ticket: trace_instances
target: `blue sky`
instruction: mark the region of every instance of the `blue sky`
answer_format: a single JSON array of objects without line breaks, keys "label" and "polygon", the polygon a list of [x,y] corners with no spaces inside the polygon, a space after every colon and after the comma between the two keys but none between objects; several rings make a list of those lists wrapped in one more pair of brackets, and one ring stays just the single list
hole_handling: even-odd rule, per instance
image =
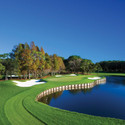
[{"label": "blue sky", "polygon": [[52,54],[56,53],[57,55],[62,56],[66,58],[72,55],[78,55],[82,57],[82,58],[86,58],[90,59],[94,62],[105,60],[125,60],[125,4],[125,0],[0,0],[0,53],[6,53],[11,51],[14,45],[19,45],[17,44],[22,43],[34,41],[37,46],[43,46],[46,53]]}]

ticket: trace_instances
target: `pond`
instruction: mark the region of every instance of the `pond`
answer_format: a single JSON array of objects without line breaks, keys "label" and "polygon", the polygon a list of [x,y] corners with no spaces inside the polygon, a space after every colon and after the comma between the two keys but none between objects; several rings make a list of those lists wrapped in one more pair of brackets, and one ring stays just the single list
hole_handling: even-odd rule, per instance
[{"label": "pond", "polygon": [[125,77],[117,77],[109,76],[111,77],[106,77],[106,83],[104,84],[97,85],[90,89],[71,90],[66,90],[59,92],[54,93],[50,95],[43,97],[38,101],[40,101],[54,107],[71,111],[93,115],[97,116],[110,117],[114,118],[125,119]]}]

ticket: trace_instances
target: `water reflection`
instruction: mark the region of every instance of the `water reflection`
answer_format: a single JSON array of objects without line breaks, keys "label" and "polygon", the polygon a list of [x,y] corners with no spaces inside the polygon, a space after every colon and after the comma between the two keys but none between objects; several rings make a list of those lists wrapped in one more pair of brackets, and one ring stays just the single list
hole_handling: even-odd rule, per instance
[{"label": "water reflection", "polygon": [[89,89],[85,89],[75,90],[69,90],[69,94],[70,93],[74,95],[82,92],[85,94],[90,93],[92,90],[92,88],[87,88]]},{"label": "water reflection", "polygon": [[73,85],[58,87],[53,88],[45,91],[38,95],[38,101],[40,101],[44,103],[54,107],[58,107],[58,108],[76,112],[88,114],[97,116],[110,117],[114,118],[125,119],[125,77],[107,77],[106,82],[106,84],[103,84],[104,80],[102,83],[100,82],[89,84],[83,84]]},{"label": "water reflection", "polygon": [[43,97],[39,99],[39,102],[42,102],[49,105],[52,99],[52,98],[56,99],[60,96],[62,95],[63,91],[59,91],[61,92],[57,92]]},{"label": "water reflection", "polygon": [[[59,92],[53,93],[49,95],[43,97],[39,99],[39,102],[41,102],[49,105],[52,99],[56,99],[62,95],[63,93],[63,91],[61,91]],[[92,88],[88,89],[84,89],[76,90],[67,90],[68,92],[74,95],[78,95],[77,94],[82,92],[82,93],[86,94],[91,92],[92,90]]]},{"label": "water reflection", "polygon": [[70,93],[74,95],[78,93],[83,92],[85,94],[89,93],[91,92],[93,87],[99,85],[97,84],[102,84],[106,83],[106,79],[104,78],[105,79],[98,80],[92,83],[81,84],[71,85],[64,86],[53,88],[50,89],[43,92],[39,95],[38,94],[37,101],[42,102],[46,104],[50,104],[50,103],[52,99],[56,99],[60,96],[61,96],[64,90],[69,90],[69,94]]}]

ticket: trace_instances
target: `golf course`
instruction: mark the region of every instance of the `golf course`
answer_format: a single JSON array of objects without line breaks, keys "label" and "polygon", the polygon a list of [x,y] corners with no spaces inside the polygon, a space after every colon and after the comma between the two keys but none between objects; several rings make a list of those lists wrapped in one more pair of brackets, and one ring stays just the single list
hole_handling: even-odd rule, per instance
[{"label": "golf course", "polygon": [[[110,75],[121,76],[125,76],[125,74],[113,73],[99,73],[101,74],[85,75],[76,75],[78,76],[63,75],[59,77],[52,76],[52,77],[43,78],[42,80],[47,82],[43,84],[41,84],[29,87],[20,87],[16,85],[17,84],[13,82],[13,80],[4,81],[0,81],[0,125],[25,125],[23,124],[30,125],[40,125],[44,124],[55,125],[74,125],[79,124],[79,125],[83,124],[88,125],[123,125],[125,124],[125,120],[123,120],[112,118],[102,117],[89,115],[81,113],[73,112],[56,108],[50,106],[46,104],[38,102],[36,100],[37,95],[44,91],[49,89],[52,88],[66,85],[79,84],[87,83],[91,83],[96,80],[87,79],[90,77],[101,76],[99,77]],[[22,80],[22,83],[26,81]]]},{"label": "golf course", "polygon": [[125,125],[125,47],[125,0],[0,0],[0,125]]}]

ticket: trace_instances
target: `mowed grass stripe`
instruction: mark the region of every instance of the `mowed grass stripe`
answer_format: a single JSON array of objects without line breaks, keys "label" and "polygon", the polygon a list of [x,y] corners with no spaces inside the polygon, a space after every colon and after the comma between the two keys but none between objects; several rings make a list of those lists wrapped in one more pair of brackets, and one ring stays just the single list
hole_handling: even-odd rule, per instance
[{"label": "mowed grass stripe", "polygon": [[26,125],[24,124],[31,125],[42,125],[41,121],[40,121],[34,117],[28,112],[26,111],[22,104],[22,102],[24,98],[27,94],[28,89],[27,91],[21,93],[16,95],[16,96],[13,97],[8,100],[5,105],[5,113],[8,119],[12,125]]},{"label": "mowed grass stripe", "polygon": [[92,80],[89,80],[85,77],[79,78],[81,79],[80,81],[78,77],[75,77],[75,81],[68,79],[63,82],[62,82],[64,78],[59,78],[57,84],[54,79],[54,81],[49,80],[53,78],[48,78],[44,80],[49,81],[46,84],[42,85],[34,86],[32,90],[28,92],[30,92],[30,96],[27,96],[24,100],[24,102],[23,102],[26,109],[40,119],[46,123],[50,125],[67,125],[65,124],[72,125],[80,124],[91,125],[95,124],[98,125],[124,125],[125,123],[125,121],[124,120],[109,118],[93,116],[80,113],[65,111],[67,110],[61,110],[57,108],[54,108],[45,104],[37,102],[35,100],[36,97],[40,92],[53,87],[61,86],[71,84],[76,84],[92,82]]},{"label": "mowed grass stripe", "polygon": [[[63,110],[49,106],[48,105],[36,102],[34,103],[31,97],[27,97],[24,102],[25,107],[31,112],[38,117],[43,121],[44,121],[49,125],[125,125],[125,121],[124,120],[109,118],[104,117],[100,117],[89,115],[84,114],[75,112],[71,112],[66,110]],[[38,106],[37,107],[37,108],[34,107]]]},{"label": "mowed grass stripe", "polygon": [[25,98],[24,98],[22,103],[24,108],[25,108],[25,110],[29,113],[34,117],[39,120],[39,121],[45,125],[48,125],[46,123],[37,117],[28,110],[27,110],[24,104],[24,102]]},{"label": "mowed grass stripe", "polygon": [[[6,116],[4,109],[5,104],[7,100],[19,93],[25,90],[26,90],[26,88],[21,88],[18,87],[13,84],[12,81],[8,80],[10,81],[1,81],[0,84],[0,125],[10,125],[10,123]],[[27,88],[27,90],[28,89],[30,88]]]},{"label": "mowed grass stripe", "polygon": [[[60,78],[56,78],[52,77],[45,79],[43,79],[47,81],[47,83],[41,85],[37,85],[29,88],[21,88],[16,86],[10,81],[8,81],[8,84],[5,84],[6,82],[5,81],[2,85],[0,82],[0,87],[4,84],[5,88],[7,88],[8,89],[3,89],[2,93],[4,96],[4,92],[6,95],[5,100],[3,95],[3,97],[0,98],[4,100],[4,102],[5,103],[0,102],[1,105],[2,103],[2,107],[0,107],[0,109],[4,109],[5,113],[4,113],[0,111],[0,116],[3,116],[4,122],[5,123],[6,118],[7,119],[9,120],[7,124],[4,125],[12,124],[13,125],[39,125],[43,124],[43,121],[45,124],[54,125],[67,125],[65,124],[72,125],[80,124],[91,125],[95,124],[98,125],[125,125],[125,120],[116,119],[99,117],[89,115],[73,112],[68,111],[59,109],[58,108],[54,108],[45,104],[41,103],[35,101],[37,95],[41,92],[50,88],[66,85],[73,84],[89,83],[93,81],[94,80],[88,80],[88,78],[86,77],[92,77],[92,75],[88,76],[89,75],[85,76],[81,76],[71,77],[67,77],[67,79],[64,78],[66,77]],[[1,125],[3,125],[3,124],[0,124]],[[1,91],[0,93],[1,95]]]},{"label": "mowed grass stripe", "polygon": [[[35,90],[32,91],[32,90],[34,87],[32,87],[29,91],[28,90],[25,90],[25,92],[22,92],[8,100],[7,103],[5,104],[5,111],[8,118],[12,125],[13,124],[13,125],[17,125],[18,123],[20,125],[24,124],[24,123],[28,123],[29,125],[31,123],[37,125],[37,124],[42,124],[42,122],[39,123],[38,121],[40,120],[36,120],[36,118],[39,119],[39,117],[38,116],[35,116],[36,118],[29,118],[32,117],[30,115],[34,113],[29,114],[30,113],[25,110],[25,108],[23,107],[22,102],[23,100],[27,95],[30,95],[32,93],[34,95],[34,92],[36,89],[38,89],[38,86],[35,86]],[[63,85],[62,80],[66,86],[67,84],[74,84],[74,82],[76,83],[77,82],[77,84],[79,84],[79,82],[78,81],[81,81],[82,82],[83,76],[81,77],[80,75],[79,77],[76,77],[77,78],[69,77],[68,79],[64,80],[65,78],[60,78],[58,79],[59,82],[58,82],[58,84],[56,84],[56,86],[60,86],[60,85]],[[49,86],[48,86],[48,83],[44,85],[43,85],[44,87],[43,87],[45,89],[45,88],[47,89],[47,88],[51,88],[52,86],[54,87],[55,86],[55,82],[52,83],[51,81],[51,84],[49,83]],[[85,80],[85,77],[83,81],[85,82],[87,80],[88,81],[87,79]],[[44,119],[40,118],[41,119],[41,121],[43,121],[43,120],[45,121]],[[54,119],[52,120],[54,124],[54,121],[56,121]],[[72,78],[73,78],[74,82],[72,81]],[[91,81],[90,79],[89,81]],[[28,116],[25,116],[28,115]],[[48,117],[47,120],[48,120]],[[41,90],[41,88],[40,89]],[[29,104],[30,105],[30,103]],[[24,114],[22,115],[22,114]],[[64,80],[64,81],[63,80]],[[48,81],[49,82],[49,81]],[[53,83],[54,83],[54,84]],[[19,88],[19,87],[18,87]],[[51,116],[51,115],[50,115]],[[45,116],[46,117],[46,116]],[[62,117],[61,117],[62,118]],[[51,119],[51,118],[50,118]],[[30,119],[30,120],[29,120]],[[36,122],[37,121],[37,122]]]}]

